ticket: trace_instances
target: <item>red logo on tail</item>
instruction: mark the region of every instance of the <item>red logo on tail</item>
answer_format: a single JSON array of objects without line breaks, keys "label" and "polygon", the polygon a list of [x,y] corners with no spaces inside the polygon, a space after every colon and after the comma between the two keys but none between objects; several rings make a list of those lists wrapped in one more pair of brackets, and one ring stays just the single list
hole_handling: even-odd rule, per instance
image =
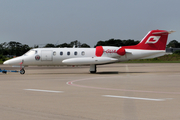
[{"label": "red logo on tail", "polygon": [[145,44],[150,43],[157,43],[161,36],[150,36],[146,42]]}]

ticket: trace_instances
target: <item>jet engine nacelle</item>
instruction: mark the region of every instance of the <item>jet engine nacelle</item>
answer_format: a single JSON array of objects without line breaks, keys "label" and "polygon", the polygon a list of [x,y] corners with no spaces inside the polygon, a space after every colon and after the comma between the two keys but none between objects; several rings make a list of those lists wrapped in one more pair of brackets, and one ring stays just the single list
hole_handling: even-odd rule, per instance
[{"label": "jet engine nacelle", "polygon": [[118,48],[120,47],[116,47],[102,46],[97,46],[96,49],[96,53],[95,53],[97,57],[100,57],[104,54],[113,54],[117,55],[117,54],[121,56],[124,56],[126,53],[125,49],[122,47]]},{"label": "jet engine nacelle", "polygon": [[126,53],[125,49],[122,47],[119,49],[118,48],[117,54],[122,55],[120,56],[124,56]]}]

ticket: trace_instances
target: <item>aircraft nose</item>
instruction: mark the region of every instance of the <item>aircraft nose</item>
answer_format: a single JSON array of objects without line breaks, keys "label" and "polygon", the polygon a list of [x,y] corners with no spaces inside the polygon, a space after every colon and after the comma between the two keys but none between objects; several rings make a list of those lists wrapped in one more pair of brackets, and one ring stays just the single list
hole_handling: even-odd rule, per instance
[{"label": "aircraft nose", "polygon": [[9,61],[7,61],[3,62],[4,65],[8,65],[9,63]]},{"label": "aircraft nose", "polygon": [[16,57],[18,58],[13,58],[4,62],[3,63],[3,64],[8,65],[19,65],[22,61],[22,57]]}]

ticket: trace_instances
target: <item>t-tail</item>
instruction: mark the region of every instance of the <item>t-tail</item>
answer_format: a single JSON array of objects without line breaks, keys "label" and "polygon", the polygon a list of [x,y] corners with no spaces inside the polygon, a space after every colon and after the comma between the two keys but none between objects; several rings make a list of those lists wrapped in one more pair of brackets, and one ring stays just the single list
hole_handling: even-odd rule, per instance
[{"label": "t-tail", "polygon": [[125,49],[133,49],[148,50],[164,50],[166,49],[166,45],[168,37],[168,33],[169,34],[173,32],[175,31],[158,30],[153,30],[151,31],[142,39],[140,43],[134,46],[124,46]]}]

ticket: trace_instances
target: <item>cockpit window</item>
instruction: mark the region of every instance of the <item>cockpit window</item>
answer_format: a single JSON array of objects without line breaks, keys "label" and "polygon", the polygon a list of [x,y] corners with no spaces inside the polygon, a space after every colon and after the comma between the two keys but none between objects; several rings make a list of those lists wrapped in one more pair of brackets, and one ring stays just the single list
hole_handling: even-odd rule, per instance
[{"label": "cockpit window", "polygon": [[23,55],[28,55],[26,56],[32,55],[36,53],[35,50],[31,50],[29,51]]}]

